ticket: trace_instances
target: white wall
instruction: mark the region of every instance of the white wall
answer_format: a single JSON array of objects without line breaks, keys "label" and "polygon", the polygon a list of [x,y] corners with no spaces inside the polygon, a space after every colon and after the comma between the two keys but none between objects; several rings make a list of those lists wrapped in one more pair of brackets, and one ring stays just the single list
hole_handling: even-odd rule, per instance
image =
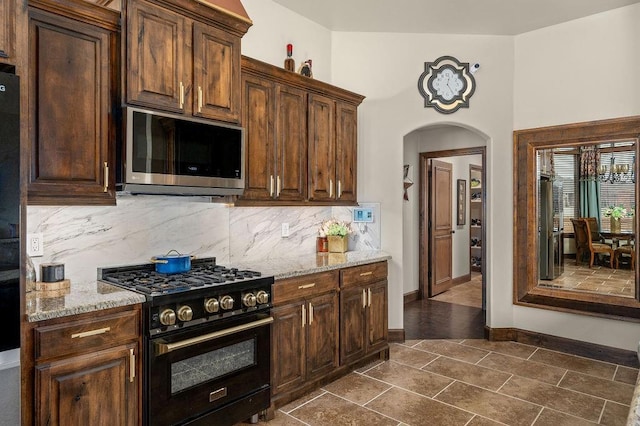
[{"label": "white wall", "polygon": [[[514,129],[520,129],[633,115],[640,115],[640,24],[640,4],[631,6],[517,36],[515,42]],[[626,349],[634,350],[640,337],[640,324],[628,322],[514,306],[513,326],[534,331]]]},{"label": "white wall", "polygon": [[286,44],[293,43],[293,56],[297,69],[302,62],[312,58],[314,79],[330,83],[331,73],[331,32],[325,28],[309,20],[270,0],[242,0],[243,6],[254,23],[242,40],[242,54],[275,65],[282,67],[286,56]]},{"label": "white wall", "polygon": [[[486,272],[489,285],[487,323],[493,327],[509,327],[513,323],[511,297],[511,258],[504,253],[511,253],[512,241],[512,209],[512,151],[511,147],[513,99],[513,37],[414,34],[334,33],[332,45],[333,83],[367,96],[359,110],[358,190],[360,197],[380,202],[384,219],[382,225],[382,248],[393,256],[389,271],[389,329],[403,328],[403,295],[405,288],[405,257],[413,257],[409,262],[413,271],[417,270],[415,248],[405,252],[406,242],[402,232],[404,218],[402,192],[402,177],[405,136],[417,129],[432,125],[452,125],[469,129],[482,136],[483,143],[487,146],[487,181],[488,185],[487,240],[483,242],[490,254]],[[479,62],[482,68],[475,75],[477,89],[470,101],[470,109],[461,109],[454,114],[443,115],[430,108],[424,108],[424,102],[417,89],[417,81],[424,68],[424,61],[432,61],[443,55],[451,55],[464,62]],[[432,141],[433,145],[424,151],[455,148],[447,145],[438,145]],[[467,146],[478,146],[477,140]]]}]

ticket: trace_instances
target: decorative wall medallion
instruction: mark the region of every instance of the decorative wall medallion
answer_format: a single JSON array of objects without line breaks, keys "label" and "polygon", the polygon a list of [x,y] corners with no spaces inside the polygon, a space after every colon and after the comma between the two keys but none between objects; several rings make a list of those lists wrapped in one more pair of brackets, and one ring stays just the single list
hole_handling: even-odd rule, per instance
[{"label": "decorative wall medallion", "polygon": [[469,100],[475,90],[475,80],[470,71],[469,63],[461,63],[456,58],[449,56],[443,56],[432,62],[425,62],[425,68],[418,81],[418,89],[420,93],[425,100],[425,107],[434,107],[438,112],[446,114],[452,113],[463,107],[469,108]]}]

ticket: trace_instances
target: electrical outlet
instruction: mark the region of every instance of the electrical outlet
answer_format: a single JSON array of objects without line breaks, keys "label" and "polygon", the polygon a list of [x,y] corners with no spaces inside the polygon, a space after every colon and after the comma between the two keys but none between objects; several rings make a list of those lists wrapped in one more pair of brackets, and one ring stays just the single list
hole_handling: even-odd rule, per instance
[{"label": "electrical outlet", "polygon": [[281,236],[284,238],[289,237],[290,233],[289,223],[282,223],[281,228]]},{"label": "electrical outlet", "polygon": [[38,257],[43,256],[44,251],[43,242],[43,233],[35,233],[33,234],[27,234],[27,254],[32,257]]}]

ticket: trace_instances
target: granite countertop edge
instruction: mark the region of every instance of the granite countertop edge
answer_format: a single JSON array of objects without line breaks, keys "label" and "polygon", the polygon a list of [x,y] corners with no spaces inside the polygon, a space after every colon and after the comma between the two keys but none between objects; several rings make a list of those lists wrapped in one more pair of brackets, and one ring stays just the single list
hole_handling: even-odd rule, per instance
[{"label": "granite countertop edge", "polygon": [[[71,289],[67,292],[57,296],[40,292],[32,292],[27,294],[27,321],[36,322],[106,309],[143,303],[146,299],[143,295],[99,281],[86,284],[71,284]],[[343,254],[335,253],[324,253],[298,256],[287,258],[275,258],[253,261],[244,261],[234,262],[229,266],[260,271],[264,276],[273,275],[276,280],[345,268],[389,260],[391,256],[386,252],[377,250],[348,252]]]}]

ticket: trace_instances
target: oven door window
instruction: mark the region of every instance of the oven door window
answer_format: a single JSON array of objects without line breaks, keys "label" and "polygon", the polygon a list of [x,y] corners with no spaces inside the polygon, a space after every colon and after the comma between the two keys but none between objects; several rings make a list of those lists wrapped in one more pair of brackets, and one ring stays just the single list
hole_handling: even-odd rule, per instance
[{"label": "oven door window", "polygon": [[179,361],[175,362],[171,364],[171,393],[174,394],[187,389],[233,373],[256,364],[256,339],[253,338]]}]

